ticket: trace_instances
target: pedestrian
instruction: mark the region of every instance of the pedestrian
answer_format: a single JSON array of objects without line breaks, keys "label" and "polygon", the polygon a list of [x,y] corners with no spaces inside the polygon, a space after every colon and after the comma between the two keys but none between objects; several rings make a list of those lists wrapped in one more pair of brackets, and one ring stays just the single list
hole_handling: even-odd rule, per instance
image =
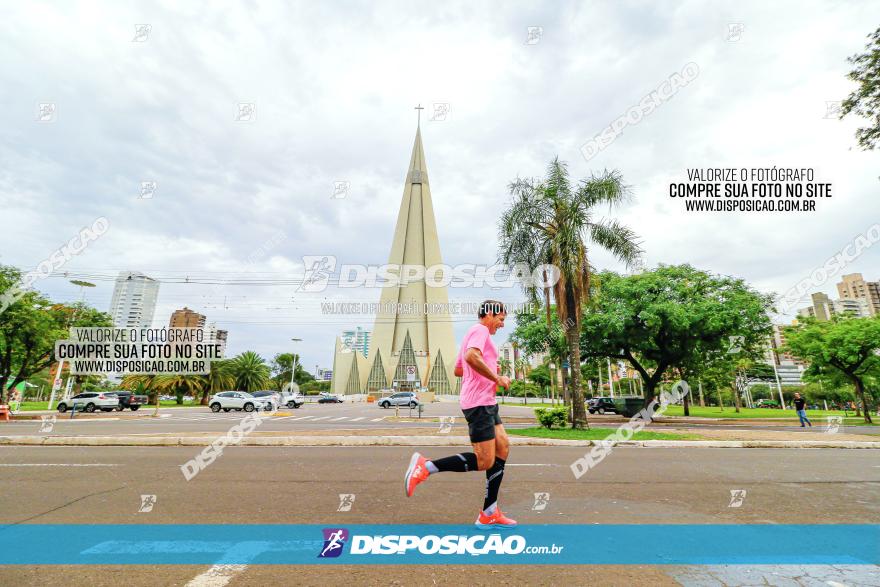
[{"label": "pedestrian", "polygon": [[491,339],[498,329],[503,328],[507,312],[502,302],[487,300],[481,304],[478,313],[479,322],[469,329],[463,340],[455,366],[455,375],[461,377],[460,406],[468,424],[470,440],[474,451],[462,453],[435,460],[428,460],[418,452],[413,454],[405,476],[406,496],[411,497],[416,486],[433,474],[446,471],[463,472],[479,470],[486,473],[486,486],[483,506],[474,525],[482,529],[511,528],[517,525],[516,521],[506,517],[498,506],[498,495],[504,472],[504,467],[509,454],[509,440],[499,415],[496,394],[498,385],[506,390],[510,387],[510,378],[498,374],[498,352]]},{"label": "pedestrian", "polygon": [[798,416],[800,420],[800,426],[805,428],[805,421],[811,428],[812,425],[806,414],[805,405],[805,401],[800,395],[797,391],[794,395],[794,403]]}]

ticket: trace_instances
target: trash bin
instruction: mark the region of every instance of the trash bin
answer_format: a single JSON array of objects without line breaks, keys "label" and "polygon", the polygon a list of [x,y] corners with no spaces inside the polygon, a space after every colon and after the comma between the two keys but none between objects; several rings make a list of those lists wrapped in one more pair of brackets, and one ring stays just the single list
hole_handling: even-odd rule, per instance
[{"label": "trash bin", "polygon": [[645,406],[645,399],[638,396],[631,396],[629,397],[617,397],[613,398],[613,402],[619,414],[629,418],[633,417],[641,411]]}]

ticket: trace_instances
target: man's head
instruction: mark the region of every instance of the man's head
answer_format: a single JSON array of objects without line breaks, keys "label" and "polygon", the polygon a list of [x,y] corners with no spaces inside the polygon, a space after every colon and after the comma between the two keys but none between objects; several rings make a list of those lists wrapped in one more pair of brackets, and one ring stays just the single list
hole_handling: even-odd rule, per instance
[{"label": "man's head", "polygon": [[800,399],[801,396],[800,395],[798,392],[795,392],[794,395],[795,399]]},{"label": "man's head", "polygon": [[487,327],[490,333],[494,335],[498,329],[503,328],[507,312],[503,303],[495,300],[487,300],[481,303],[478,313],[479,322]]}]

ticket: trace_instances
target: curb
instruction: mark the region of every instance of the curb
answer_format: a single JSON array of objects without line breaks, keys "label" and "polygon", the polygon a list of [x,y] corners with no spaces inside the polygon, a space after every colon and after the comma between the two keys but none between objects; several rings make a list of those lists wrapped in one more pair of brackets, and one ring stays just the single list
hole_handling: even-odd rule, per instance
[{"label": "curb", "polygon": [[[249,436],[229,445],[243,446],[466,446],[470,444],[467,437],[445,436],[305,436]],[[207,446],[220,437],[166,436],[53,436],[23,435],[19,436],[0,436],[0,446]],[[777,441],[765,440],[743,441],[648,440],[636,441],[631,440],[615,443],[620,446],[655,448],[794,448],[880,449],[880,442],[846,441]],[[511,444],[519,446],[574,446],[578,447],[599,446],[606,444],[601,440],[570,440],[523,437],[510,437]]]}]

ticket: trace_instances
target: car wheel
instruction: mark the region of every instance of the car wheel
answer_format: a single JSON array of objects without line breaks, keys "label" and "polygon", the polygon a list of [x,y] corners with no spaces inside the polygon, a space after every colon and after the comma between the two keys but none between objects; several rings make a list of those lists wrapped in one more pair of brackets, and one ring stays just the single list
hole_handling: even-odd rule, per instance
[{"label": "car wheel", "polygon": [[89,413],[93,413],[95,411],[96,407],[94,403],[88,403],[85,407],[85,411]]},{"label": "car wheel", "polygon": [[385,409],[386,409],[390,406],[389,405],[387,402],[383,402],[379,404],[380,408]]},{"label": "car wheel", "polygon": [[410,402],[409,405],[410,408],[416,408],[418,404],[415,402]]},{"label": "car wheel", "polygon": [[68,408],[66,404],[62,403],[60,403],[57,407],[57,409],[59,413],[63,413],[67,411]]},{"label": "car wheel", "polygon": [[295,403],[296,402],[290,401],[285,405],[289,408],[295,408],[297,407]]},{"label": "car wheel", "polygon": [[599,408],[598,411],[599,414],[604,415],[605,413],[605,409],[603,408]]},{"label": "car wheel", "polygon": [[134,406],[130,406],[131,411],[136,411],[138,410],[140,406],[136,405],[132,405]]},{"label": "car wheel", "polygon": [[271,403],[267,403],[264,409],[266,411],[274,411],[274,405]]},{"label": "car wheel", "polygon": [[247,412],[251,412],[255,409],[253,404],[251,403],[246,403],[244,406],[243,410]]},{"label": "car wheel", "polygon": [[223,411],[228,413],[230,410],[230,408],[223,408]]},{"label": "car wheel", "polygon": [[[221,406],[219,403],[215,403],[210,406],[211,411],[215,413],[217,413],[221,410]],[[228,411],[228,410],[229,409],[225,410]]]},{"label": "car wheel", "polygon": [[304,403],[294,403],[294,406],[292,406],[296,409],[299,409],[303,404]]}]

